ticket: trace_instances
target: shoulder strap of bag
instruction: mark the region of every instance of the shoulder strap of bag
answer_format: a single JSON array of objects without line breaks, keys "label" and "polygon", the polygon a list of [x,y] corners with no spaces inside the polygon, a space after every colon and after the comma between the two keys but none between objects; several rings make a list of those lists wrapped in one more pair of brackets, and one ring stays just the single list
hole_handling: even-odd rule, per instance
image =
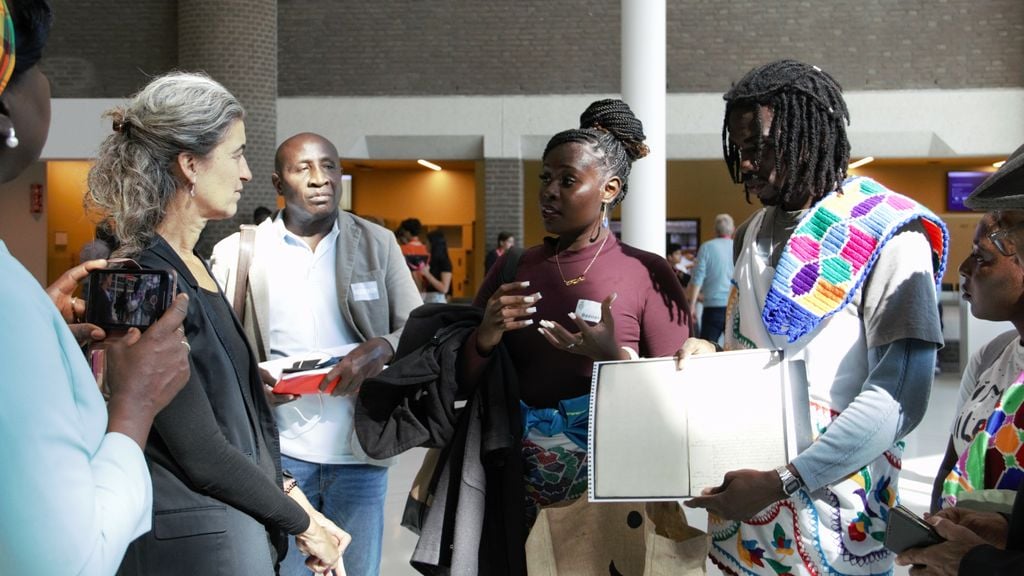
[{"label": "shoulder strap of bag", "polygon": [[257,226],[249,224],[240,225],[240,234],[238,258],[233,298],[233,308],[236,315],[244,325],[245,319],[245,299],[248,286],[248,277],[253,255],[256,230]]}]

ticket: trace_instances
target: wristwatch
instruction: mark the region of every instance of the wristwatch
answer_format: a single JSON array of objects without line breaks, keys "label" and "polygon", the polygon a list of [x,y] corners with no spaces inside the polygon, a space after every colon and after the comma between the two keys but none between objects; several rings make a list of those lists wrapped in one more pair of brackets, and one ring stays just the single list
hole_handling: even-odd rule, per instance
[{"label": "wristwatch", "polygon": [[775,469],[781,481],[783,490],[786,495],[791,496],[800,489],[802,482],[789,470],[787,466],[780,466]]}]

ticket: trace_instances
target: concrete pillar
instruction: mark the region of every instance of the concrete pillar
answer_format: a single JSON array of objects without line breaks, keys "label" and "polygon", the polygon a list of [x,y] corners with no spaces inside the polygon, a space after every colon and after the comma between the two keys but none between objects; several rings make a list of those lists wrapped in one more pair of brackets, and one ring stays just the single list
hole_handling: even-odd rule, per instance
[{"label": "concrete pillar", "polygon": [[277,2],[273,0],[178,0],[178,65],[181,70],[205,72],[221,83],[237,97],[246,111],[247,160],[254,178],[246,185],[235,219],[209,223],[200,242],[200,254],[207,255],[216,241],[237,230],[239,224],[251,222],[254,207],[262,205],[275,209],[276,195],[271,184],[273,157],[276,148],[277,52]]},{"label": "concrete pillar", "polygon": [[621,0],[622,47],[621,70],[622,97],[643,123],[651,153],[648,157],[634,164],[629,183],[629,194],[624,201],[621,213],[623,241],[633,246],[662,255],[665,249],[666,187],[666,0]]}]

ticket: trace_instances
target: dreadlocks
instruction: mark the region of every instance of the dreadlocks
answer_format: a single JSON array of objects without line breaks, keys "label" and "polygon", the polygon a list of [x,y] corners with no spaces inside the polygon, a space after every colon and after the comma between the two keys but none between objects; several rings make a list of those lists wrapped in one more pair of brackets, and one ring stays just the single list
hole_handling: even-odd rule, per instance
[{"label": "dreadlocks", "polygon": [[584,143],[591,146],[593,152],[601,159],[609,173],[620,178],[622,185],[619,194],[611,203],[610,208],[618,204],[626,196],[628,179],[632,162],[649,154],[649,149],[643,142],[646,137],[644,133],[642,124],[624,101],[615,99],[605,99],[593,103],[580,115],[580,129],[572,129],[561,132],[552,137],[545,148],[543,156],[546,157],[551,150],[565,143]]},{"label": "dreadlocks", "polygon": [[727,104],[722,136],[724,157],[734,182],[742,181],[740,149],[729,141],[728,122],[731,112],[753,108],[758,138],[756,157],[760,162],[763,147],[759,109],[766,106],[774,113],[769,135],[776,154],[776,164],[782,204],[790,205],[802,194],[808,194],[815,200],[840,187],[846,176],[850,150],[845,127],[849,122],[849,115],[840,86],[832,76],[817,67],[792,60],[780,60],[751,70],[723,96]]}]

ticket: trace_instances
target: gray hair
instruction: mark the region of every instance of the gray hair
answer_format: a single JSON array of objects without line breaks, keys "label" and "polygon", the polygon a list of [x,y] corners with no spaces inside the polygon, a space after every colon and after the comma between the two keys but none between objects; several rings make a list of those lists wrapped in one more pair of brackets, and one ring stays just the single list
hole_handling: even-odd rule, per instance
[{"label": "gray hair", "polygon": [[717,214],[714,223],[716,234],[719,236],[731,236],[735,230],[733,218],[728,214]]},{"label": "gray hair", "polygon": [[234,96],[220,84],[202,73],[173,72],[154,79],[125,104],[107,111],[103,116],[112,118],[114,132],[103,141],[95,163],[89,172],[85,202],[87,210],[98,212],[110,221],[122,247],[114,255],[133,255],[145,249],[155,234],[156,227],[164,218],[167,205],[179,188],[185,185],[174,168],[179,154],[188,152],[204,158],[219,144],[234,121],[244,119],[244,109]]}]

